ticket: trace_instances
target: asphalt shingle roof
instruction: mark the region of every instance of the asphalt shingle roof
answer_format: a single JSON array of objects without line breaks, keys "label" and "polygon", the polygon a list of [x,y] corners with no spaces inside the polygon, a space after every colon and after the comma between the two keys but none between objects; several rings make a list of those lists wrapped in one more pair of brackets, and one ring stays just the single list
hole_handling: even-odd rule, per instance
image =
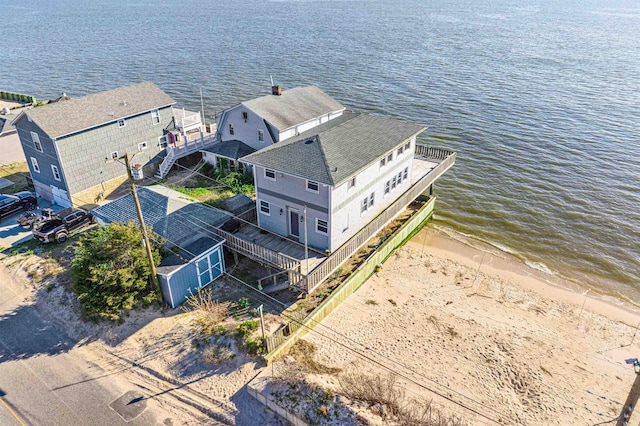
[{"label": "asphalt shingle roof", "polygon": [[138,84],[53,103],[25,111],[39,127],[52,138],[56,138],[111,122],[134,115],[174,104],[176,102],[152,82],[144,82]]},{"label": "asphalt shingle roof", "polygon": [[426,127],[389,118],[359,113],[344,113],[343,115],[286,141],[272,145],[240,160],[247,163],[261,166],[311,180],[336,186],[378,160],[384,155],[408,139],[424,131]]},{"label": "asphalt shingle roof", "polygon": [[250,109],[281,131],[310,120],[314,118],[334,112],[345,110],[344,106],[315,86],[309,86],[295,88],[283,91],[281,96],[269,95],[244,102],[243,105]]},{"label": "asphalt shingle roof", "polygon": [[[209,231],[214,227],[220,226],[233,216],[227,212],[207,206],[201,203],[192,201],[185,195],[159,185],[152,187],[138,188],[137,192],[146,225],[152,227],[152,231],[174,244],[180,244],[202,233],[209,235]],[[139,224],[135,207],[131,193],[93,210],[92,214],[98,218],[110,223],[124,223],[131,221]]]},{"label": "asphalt shingle roof", "polygon": [[229,140],[221,143],[217,143],[210,147],[203,149],[202,151],[213,153],[220,156],[233,159],[237,159],[253,153],[257,151],[255,149],[238,140]]}]

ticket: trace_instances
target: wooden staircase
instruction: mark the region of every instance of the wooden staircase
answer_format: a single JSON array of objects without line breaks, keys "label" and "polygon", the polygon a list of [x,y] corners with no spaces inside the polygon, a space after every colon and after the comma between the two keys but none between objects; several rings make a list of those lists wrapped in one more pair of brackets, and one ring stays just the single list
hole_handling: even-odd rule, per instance
[{"label": "wooden staircase", "polygon": [[161,179],[165,178],[168,173],[177,160],[208,147],[218,142],[214,134],[200,138],[172,148],[167,147],[167,153],[154,176],[156,178]]}]

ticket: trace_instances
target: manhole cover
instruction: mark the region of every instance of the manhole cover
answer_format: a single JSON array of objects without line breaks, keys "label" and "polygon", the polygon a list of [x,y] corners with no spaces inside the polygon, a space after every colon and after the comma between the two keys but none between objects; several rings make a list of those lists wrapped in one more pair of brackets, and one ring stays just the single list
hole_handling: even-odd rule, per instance
[{"label": "manhole cover", "polygon": [[129,422],[142,414],[146,407],[147,402],[143,394],[137,391],[129,391],[112,402],[109,406],[121,416],[125,421]]}]

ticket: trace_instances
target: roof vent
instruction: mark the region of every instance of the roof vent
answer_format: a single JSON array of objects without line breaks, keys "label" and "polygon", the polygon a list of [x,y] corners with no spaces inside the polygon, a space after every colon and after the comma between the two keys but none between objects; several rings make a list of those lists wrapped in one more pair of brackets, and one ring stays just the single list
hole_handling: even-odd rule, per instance
[{"label": "roof vent", "polygon": [[127,106],[127,104],[125,100],[124,99],[121,103],[122,106]]},{"label": "roof vent", "polygon": [[334,173],[338,171],[338,169],[339,168],[335,167],[332,169],[332,173],[333,171]]},{"label": "roof vent", "polygon": [[277,85],[278,86],[272,86],[272,95],[281,96],[282,94],[282,90],[281,86]]}]

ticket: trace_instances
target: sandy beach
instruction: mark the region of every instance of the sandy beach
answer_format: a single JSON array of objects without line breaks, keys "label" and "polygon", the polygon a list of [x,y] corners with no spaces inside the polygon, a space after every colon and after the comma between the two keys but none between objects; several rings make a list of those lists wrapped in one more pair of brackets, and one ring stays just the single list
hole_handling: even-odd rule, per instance
[{"label": "sandy beach", "polygon": [[[548,277],[516,260],[471,246],[428,227],[390,257],[380,272],[371,277],[361,288],[304,338],[317,347],[316,361],[328,366],[371,374],[395,374],[408,397],[421,401],[432,400],[446,412],[460,416],[469,424],[591,425],[617,417],[635,377],[634,370],[623,361],[640,355],[640,337],[635,335],[640,316],[632,311],[584,294],[578,288],[566,289],[550,283]],[[309,376],[314,381],[338,390],[338,379],[330,376]],[[389,424],[379,417],[366,415],[373,424]]]}]

